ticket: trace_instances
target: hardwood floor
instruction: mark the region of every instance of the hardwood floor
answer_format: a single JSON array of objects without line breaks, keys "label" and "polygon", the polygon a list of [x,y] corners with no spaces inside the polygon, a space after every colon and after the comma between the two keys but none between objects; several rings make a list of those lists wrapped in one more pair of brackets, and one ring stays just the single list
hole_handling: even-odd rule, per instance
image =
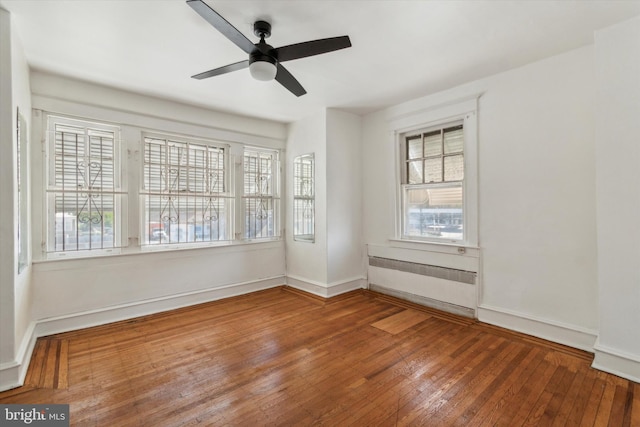
[{"label": "hardwood floor", "polygon": [[136,319],[44,338],[38,340],[24,387],[0,393],[0,403],[70,403],[71,425],[85,426],[272,425],[384,426],[407,425],[438,426],[640,426],[640,385],[590,368],[590,354],[367,291],[356,291],[327,301],[284,287]]}]

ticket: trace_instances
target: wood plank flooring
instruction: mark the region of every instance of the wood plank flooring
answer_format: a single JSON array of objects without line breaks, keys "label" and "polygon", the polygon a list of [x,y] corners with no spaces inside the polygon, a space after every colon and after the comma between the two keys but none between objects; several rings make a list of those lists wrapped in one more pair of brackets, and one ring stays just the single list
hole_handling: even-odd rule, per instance
[{"label": "wood plank flooring", "polygon": [[283,287],[122,322],[38,339],[24,386],[0,394],[0,403],[70,403],[71,426],[158,426],[223,425],[256,426],[269,425],[388,426],[640,426],[640,385],[590,368],[591,354],[420,306],[369,291],[358,291],[326,300]]}]

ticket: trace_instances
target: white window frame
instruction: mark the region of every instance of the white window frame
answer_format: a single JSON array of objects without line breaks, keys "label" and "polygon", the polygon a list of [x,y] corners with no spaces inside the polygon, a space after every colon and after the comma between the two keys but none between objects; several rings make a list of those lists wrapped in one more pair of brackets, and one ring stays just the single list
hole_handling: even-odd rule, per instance
[{"label": "white window frame", "polygon": [[[35,209],[41,210],[40,220],[36,221],[32,238],[33,246],[40,249],[34,253],[34,262],[70,258],[89,258],[116,255],[132,255],[144,253],[257,244],[272,244],[282,240],[283,209],[281,200],[283,172],[281,164],[284,142],[270,138],[217,131],[207,127],[193,128],[177,122],[168,121],[166,126],[158,126],[158,122],[136,115],[127,115],[114,119],[108,112],[100,111],[85,115],[83,107],[69,111],[53,108],[49,110],[34,109],[34,132],[41,135],[41,149],[34,150],[34,162],[41,162],[43,167],[31,171],[35,181],[41,183],[33,189]],[[186,140],[198,143],[209,143],[229,150],[225,154],[228,185],[224,190],[229,200],[229,231],[224,240],[190,242],[162,245],[144,245],[145,214],[144,197],[144,136]],[[108,129],[118,129],[114,143],[115,171],[114,182],[116,186],[112,194],[117,194],[119,213],[116,217],[117,224],[114,228],[116,247],[103,249],[77,250],[74,243],[67,252],[56,252],[49,249],[55,245],[55,224],[54,205],[55,175],[54,164],[55,142],[51,140],[52,120],[58,120],[67,124],[98,127],[104,126]],[[273,231],[269,228],[271,235],[260,238],[245,239],[244,220],[244,209],[246,200],[243,196],[244,183],[243,162],[245,149],[268,152],[274,157],[272,178],[273,194],[268,195],[274,206]],[[68,176],[67,182],[75,182],[75,177]],[[104,235],[111,245],[111,236]],[[70,192],[77,186],[68,186]]]},{"label": "white window frame", "polygon": [[[464,160],[464,145],[462,152],[458,152],[451,154],[446,153],[444,142],[444,132],[448,129],[464,125],[462,121],[456,121],[452,123],[443,123],[437,126],[401,134],[400,138],[401,140],[400,153],[402,159],[401,188],[402,205],[401,208],[402,213],[401,224],[402,224],[401,235],[402,239],[411,240],[419,240],[449,243],[459,243],[465,241],[464,234],[466,230],[463,227],[463,236],[459,239],[450,237],[432,236],[419,236],[408,234],[407,213],[409,201],[407,196],[409,191],[422,189],[429,190],[460,188],[462,195],[462,210],[463,216],[466,209],[465,204],[464,192],[465,180],[446,181],[446,157],[455,156],[461,156]],[[409,139],[419,138],[424,149],[424,135],[434,133],[436,131],[440,137],[441,151],[438,155],[430,156],[424,153],[423,155],[412,160],[408,159],[407,147],[407,143]],[[441,168],[440,173],[441,181],[425,182],[427,173],[425,162],[428,159],[440,161]],[[409,164],[417,161],[421,162],[423,169],[421,176],[423,182],[417,183],[409,183]],[[464,135],[464,127],[462,130]]]},{"label": "white window frame", "polygon": [[[414,243],[422,243],[426,245],[449,245],[474,248],[478,247],[478,154],[477,121],[478,99],[480,95],[474,95],[469,97],[456,100],[443,104],[427,106],[419,110],[407,112],[390,118],[388,125],[395,154],[395,214],[395,228],[391,240],[401,244],[408,243],[412,248]],[[404,235],[404,214],[403,179],[405,158],[404,153],[405,135],[427,129],[433,129],[457,122],[461,122],[463,126],[464,138],[464,164],[463,207],[464,235],[462,240],[449,240],[441,238],[422,238]]]},{"label": "white window frame", "polygon": [[[315,157],[313,153],[296,156],[293,161],[293,172],[292,176],[293,186],[293,213],[292,234],[295,241],[309,242],[311,243],[315,242]],[[302,221],[302,228],[311,231],[308,233],[297,233],[296,221]],[[309,175],[299,171],[299,166],[306,162],[309,166]],[[301,202],[306,206],[302,209],[298,208]]]},{"label": "white window frame", "polygon": [[[87,257],[111,254],[118,254],[127,241],[127,196],[126,185],[121,178],[126,175],[122,155],[121,126],[99,121],[48,113],[46,117],[46,133],[45,154],[46,162],[45,185],[45,207],[44,230],[46,238],[44,246],[47,258],[53,259],[60,258]],[[55,195],[65,192],[55,184],[55,130],[57,124],[65,126],[85,129],[85,135],[88,130],[92,130],[113,133],[114,137],[113,148],[113,177],[114,189],[111,191],[97,192],[101,194],[112,194],[114,198],[113,239],[113,248],[100,248],[61,250],[56,250],[55,245],[56,234],[55,223]]]},{"label": "white window frame", "polygon": [[[281,222],[280,194],[281,180],[280,150],[249,146],[244,146],[242,152],[242,166],[241,179],[242,191],[240,215],[242,227],[240,236],[243,241],[254,241],[277,240],[281,239],[282,233],[280,226]],[[271,193],[263,193],[259,190],[254,193],[250,193],[244,192],[247,186],[246,179],[246,166],[245,164],[247,152],[251,152],[268,154],[274,157],[271,163],[271,174],[272,178],[271,187]],[[248,210],[247,204],[250,200],[263,199],[270,201],[273,211],[272,215],[273,219],[273,234],[265,236],[257,236],[251,237],[246,225],[247,221],[246,217]],[[258,190],[259,185],[255,184]]]},{"label": "white window frame", "polygon": [[[140,168],[140,177],[139,232],[138,241],[143,251],[165,250],[222,245],[227,244],[234,239],[233,231],[235,227],[235,201],[233,183],[230,165],[230,145],[219,141],[199,138],[194,138],[181,135],[147,132],[142,132],[141,147],[142,152]],[[146,205],[145,201],[147,196],[158,193],[148,191],[145,187],[145,170],[147,147],[147,139],[159,140],[168,143],[176,143],[203,147],[207,146],[223,150],[224,154],[223,184],[224,192],[215,193],[215,197],[225,199],[227,207],[225,219],[225,231],[226,239],[212,240],[174,241],[169,239],[165,242],[151,243],[147,241],[146,236],[147,230]],[[207,198],[212,194],[204,194],[200,196],[193,196]],[[181,197],[182,193],[176,192],[176,196]],[[169,195],[170,191],[161,193]]]}]

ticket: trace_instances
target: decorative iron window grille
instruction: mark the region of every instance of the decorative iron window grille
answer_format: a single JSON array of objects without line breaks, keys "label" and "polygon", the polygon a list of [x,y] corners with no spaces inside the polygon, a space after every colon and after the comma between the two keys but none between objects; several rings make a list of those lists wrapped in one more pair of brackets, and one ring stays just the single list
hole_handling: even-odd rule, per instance
[{"label": "decorative iron window grille", "polygon": [[315,163],[314,154],[308,154],[295,157],[294,161],[293,180],[293,234],[294,240],[313,242],[315,237],[315,185],[314,181],[315,169]]},{"label": "decorative iron window grille", "polygon": [[121,198],[125,193],[119,187],[120,170],[119,147],[119,128],[114,126],[58,117],[50,116],[48,127],[48,176],[47,201],[49,214],[47,247],[49,252],[62,252],[109,249],[120,247]]},{"label": "decorative iron window grille", "polygon": [[143,245],[153,245],[223,241],[231,240],[230,234],[231,204],[233,197],[228,191],[228,158],[225,148],[204,143],[149,136],[144,138],[144,174],[142,195],[144,200]]},{"label": "decorative iron window grille", "polygon": [[243,179],[244,185],[243,200],[244,222],[244,239],[253,239],[272,238],[280,235],[278,215],[279,217],[279,160],[277,151],[252,148],[245,148],[243,158]]}]

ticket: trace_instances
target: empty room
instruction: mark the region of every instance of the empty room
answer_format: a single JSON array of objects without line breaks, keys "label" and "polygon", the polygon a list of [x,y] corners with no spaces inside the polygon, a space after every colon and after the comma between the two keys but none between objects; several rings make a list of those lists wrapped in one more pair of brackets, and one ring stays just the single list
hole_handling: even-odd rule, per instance
[{"label": "empty room", "polygon": [[640,1],[326,0],[129,0],[0,0],[0,425],[155,426],[206,425],[640,426]]}]

